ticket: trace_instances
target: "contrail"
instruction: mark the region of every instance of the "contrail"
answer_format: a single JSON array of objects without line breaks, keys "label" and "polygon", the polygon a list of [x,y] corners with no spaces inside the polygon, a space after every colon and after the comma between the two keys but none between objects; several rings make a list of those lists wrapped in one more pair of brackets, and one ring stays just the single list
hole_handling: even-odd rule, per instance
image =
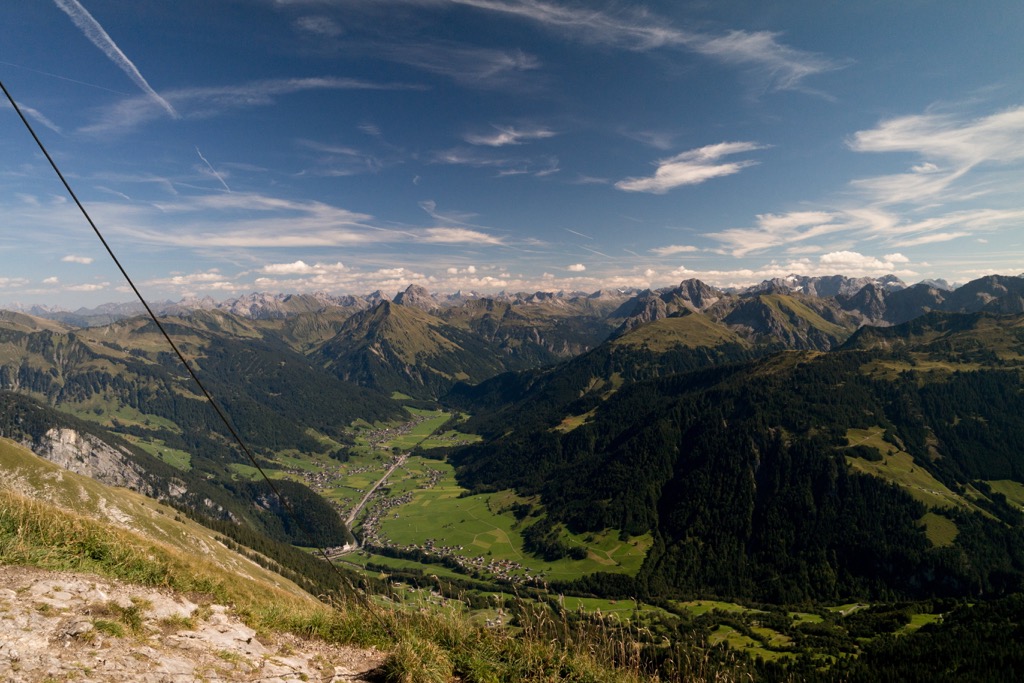
[{"label": "contrail", "polygon": [[585,246],[580,245],[580,248],[591,252],[597,255],[607,258],[613,258],[607,254]]},{"label": "contrail", "polygon": [[563,228],[563,231],[564,230],[575,235],[588,239],[593,239],[592,237],[576,231],[567,228]]},{"label": "contrail", "polygon": [[223,178],[203,155],[197,146],[195,148],[200,159],[204,162],[211,172],[220,182],[226,190],[227,192],[231,193],[232,191]]},{"label": "contrail", "polygon": [[97,46],[112,61],[120,68],[147,94],[165,110],[173,118],[177,119],[181,118],[173,106],[157,93],[148,83],[135,66],[118,47],[102,27],[84,7],[78,0],[54,0],[55,4],[70,17],[73,22],[93,44]]}]

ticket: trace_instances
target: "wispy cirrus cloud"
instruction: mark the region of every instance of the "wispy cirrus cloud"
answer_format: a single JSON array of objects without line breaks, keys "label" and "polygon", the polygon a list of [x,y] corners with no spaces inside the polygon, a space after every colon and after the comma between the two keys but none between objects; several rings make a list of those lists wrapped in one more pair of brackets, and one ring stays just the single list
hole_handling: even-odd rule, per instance
[{"label": "wispy cirrus cloud", "polygon": [[94,260],[92,257],[81,256],[77,255],[67,255],[62,257],[61,261],[67,263],[74,263],[78,264],[87,265],[92,264]]},{"label": "wispy cirrus cloud", "polygon": [[559,163],[557,158],[547,155],[534,158],[498,156],[471,148],[456,147],[435,152],[433,158],[433,163],[451,165],[461,165],[479,168],[491,168],[496,170],[497,177],[505,177],[519,175],[532,175],[538,177],[548,176],[559,171]]},{"label": "wispy cirrus cloud", "polygon": [[663,247],[654,248],[649,251],[659,256],[669,256],[684,253],[691,253],[699,251],[698,247],[686,245],[671,245]]},{"label": "wispy cirrus cloud", "polygon": [[301,139],[296,141],[300,147],[320,153],[320,157],[316,161],[316,168],[310,171],[313,175],[332,176],[349,176],[367,172],[371,173],[379,171],[390,163],[396,163],[393,159],[389,161],[383,160],[374,155],[346,145],[329,144],[305,139]]},{"label": "wispy cirrus cloud", "polygon": [[19,108],[30,117],[36,121],[59,135],[63,133],[60,127],[41,112],[36,109],[18,102]]},{"label": "wispy cirrus cloud", "polygon": [[[778,32],[733,30],[718,34],[680,28],[670,21],[643,8],[610,7],[606,10],[595,8],[592,3],[563,4],[541,0],[381,0],[371,6],[394,4],[427,8],[442,8],[454,5],[531,22],[576,41],[639,52],[661,49],[685,50],[726,65],[739,68],[755,76],[757,93],[792,90],[818,93],[803,84],[810,77],[845,67],[850,63],[785,45]],[[512,73],[537,69],[540,65],[536,59],[521,53],[496,54],[471,48],[440,44],[429,46],[381,47],[380,56],[450,77],[464,84],[491,87],[511,84]],[[289,0],[278,5],[325,4],[303,0]],[[485,57],[483,62],[475,64],[472,57]]]},{"label": "wispy cirrus cloud", "polygon": [[[212,118],[233,110],[257,106],[267,106],[273,104],[278,97],[305,91],[326,90],[425,90],[425,86],[399,83],[381,83],[350,78],[328,77],[308,77],[304,78],[270,79],[235,85],[184,88],[165,91],[165,96],[182,110],[184,118],[193,119]],[[105,134],[132,129],[160,117],[160,113],[149,97],[129,97],[99,111],[99,119],[81,130],[86,133]]]},{"label": "wispy cirrus cloud", "polygon": [[653,176],[646,177],[626,178],[614,184],[616,188],[624,191],[663,194],[676,187],[699,184],[711,179],[734,174],[759,162],[750,159],[730,162],[720,162],[723,157],[764,149],[763,145],[751,142],[724,142],[684,152],[657,162],[658,167]]},{"label": "wispy cirrus cloud", "polygon": [[872,206],[840,209],[824,212],[797,212],[759,215],[754,226],[709,233],[705,236],[720,242],[727,253],[739,258],[785,246],[790,253],[822,251],[826,248],[819,240],[841,237],[858,242],[877,242],[893,248],[904,248],[939,243],[1014,227],[1024,220],[1024,209],[969,209],[940,213],[926,218],[910,219],[901,214],[894,214]]},{"label": "wispy cirrus cloud", "polygon": [[783,245],[791,245],[795,243],[831,234],[849,227],[848,223],[841,220],[843,216],[836,212],[812,211],[799,211],[782,214],[762,214],[757,216],[755,226],[748,228],[736,228],[710,233],[706,236],[723,244],[725,249],[735,257],[741,257]]},{"label": "wispy cirrus cloud", "polygon": [[966,121],[949,114],[927,114],[899,117],[884,121],[875,128],[856,132],[847,143],[852,150],[862,152],[915,152],[928,160],[940,159],[959,165],[974,165],[985,162],[1008,163],[1024,160],[1024,145],[1019,144],[1024,137],[1024,105],[987,116]]},{"label": "wispy cirrus cloud", "polygon": [[62,10],[92,43],[102,51],[117,66],[128,75],[131,80],[145,93],[148,99],[176,120],[181,117],[170,103],[153,89],[134,64],[116,44],[103,28],[78,0],[54,0],[55,4]]},{"label": "wispy cirrus cloud", "polygon": [[757,32],[734,30],[722,36],[691,35],[685,44],[698,53],[726,64],[748,69],[760,84],[761,91],[775,91],[796,90],[822,95],[820,91],[808,89],[803,83],[808,77],[842,68],[846,64],[825,57],[793,48],[779,42],[780,33],[763,31]]},{"label": "wispy cirrus cloud", "polygon": [[449,0],[457,4],[519,17],[565,33],[582,42],[598,43],[631,50],[644,51],[662,48],[683,48],[725,64],[748,69],[759,78],[760,91],[804,90],[803,82],[808,77],[845,67],[846,63],[788,46],[779,41],[780,33],[764,31],[754,32],[735,30],[719,35],[681,29],[643,9],[621,10],[613,14],[582,5],[569,6],[535,0]]},{"label": "wispy cirrus cloud", "polygon": [[540,127],[528,128],[517,128],[513,126],[504,126],[492,125],[494,132],[485,134],[469,133],[462,138],[470,144],[494,147],[500,147],[508,145],[520,145],[527,141],[544,139],[554,137],[557,133],[549,129]]},{"label": "wispy cirrus cloud", "polygon": [[447,42],[414,44],[382,44],[374,47],[374,54],[379,57],[442,76],[469,87],[492,89],[522,88],[526,86],[525,75],[538,70],[542,64],[538,58],[521,50],[507,50],[471,46]]},{"label": "wispy cirrus cloud", "polygon": [[[881,153],[903,152],[916,154],[923,159],[907,172],[855,180],[853,186],[883,204],[920,203],[938,198],[944,201],[969,199],[981,192],[992,192],[995,188],[982,182],[953,191],[955,185],[987,168],[1005,167],[1024,162],[1024,145],[1019,144],[1024,137],[1024,105],[993,114],[968,120],[949,114],[930,113],[893,118],[882,122],[874,128],[857,132],[846,142],[851,149],[858,152]],[[1019,182],[1013,191],[1021,191]]]},{"label": "wispy cirrus cloud", "polygon": [[344,34],[344,29],[335,21],[330,17],[319,15],[302,16],[294,22],[295,27],[302,31],[310,34],[327,38],[336,38]]}]

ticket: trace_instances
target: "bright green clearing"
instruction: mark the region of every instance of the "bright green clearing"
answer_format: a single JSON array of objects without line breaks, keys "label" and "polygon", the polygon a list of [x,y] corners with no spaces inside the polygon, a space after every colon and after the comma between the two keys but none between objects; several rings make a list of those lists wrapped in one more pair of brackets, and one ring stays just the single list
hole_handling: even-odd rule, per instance
[{"label": "bright green clearing", "polygon": [[727,644],[731,648],[742,651],[753,656],[758,656],[767,661],[781,659],[789,654],[766,649],[760,641],[750,637],[725,624],[721,624],[711,634],[708,639],[709,644],[713,645],[723,643]]},{"label": "bright green clearing", "polygon": [[880,427],[868,429],[851,429],[846,432],[849,446],[863,445],[877,449],[883,457],[881,461],[869,461],[862,458],[846,456],[847,463],[856,471],[876,476],[896,484],[905,490],[914,498],[931,508],[974,507],[966,500],[952,491],[915,462],[912,455],[883,440],[884,430]]},{"label": "bright green clearing", "polygon": [[925,625],[938,622],[942,620],[942,614],[913,614],[909,623],[902,627],[898,633],[903,634],[907,634],[916,631]]},{"label": "bright green clearing", "polygon": [[[391,477],[389,496],[412,493],[412,501],[391,510],[380,522],[382,536],[398,546],[419,545],[430,539],[438,546],[462,547],[456,553],[467,558],[480,557],[485,564],[495,559],[517,562],[532,575],[552,580],[568,580],[597,571],[636,574],[652,541],[646,536],[621,541],[617,531],[578,535],[563,531],[563,538],[567,544],[586,546],[589,556],[583,560],[562,559],[548,562],[523,552],[522,527],[536,521],[532,516],[519,523],[508,509],[509,492],[459,497],[466,491],[455,482],[453,467],[443,462],[412,457]],[[429,481],[428,469],[443,473],[431,488],[420,488]],[[512,569],[510,573],[521,576],[525,571]]]},{"label": "bright green clearing", "polygon": [[938,547],[945,547],[952,546],[959,531],[955,523],[951,519],[933,512],[928,512],[921,518],[920,523],[924,526],[926,536],[933,546]]},{"label": "bright green clearing", "polygon": [[442,565],[436,564],[424,564],[411,560],[374,555],[363,552],[345,554],[338,563],[344,565],[354,565],[366,570],[366,564],[372,564],[386,566],[395,570],[404,570],[421,571],[424,577],[435,576],[442,579],[453,579],[465,580],[465,575],[460,574]]},{"label": "bright green clearing", "polygon": [[1004,495],[1009,503],[1020,509],[1024,509],[1024,484],[1011,480],[992,480],[987,482],[991,488],[993,492],[1000,493]]},{"label": "bright green clearing", "polygon": [[408,424],[399,429],[397,434],[382,445],[389,448],[393,448],[403,452],[410,450],[418,445],[448,421],[450,414],[442,411],[430,411],[406,407],[406,409],[416,422]]},{"label": "bright green clearing", "polygon": [[700,616],[709,612],[716,610],[729,613],[744,613],[751,610],[738,604],[734,603],[710,600],[694,600],[683,602],[673,602],[672,605],[688,612],[694,616]]},{"label": "bright green clearing", "polygon": [[845,617],[859,610],[867,608],[869,606],[864,603],[848,603],[846,604],[826,607],[825,609],[832,612],[836,612]]},{"label": "bright green clearing", "polygon": [[191,468],[191,454],[185,451],[168,447],[162,439],[142,439],[130,434],[121,434],[122,438],[139,447],[151,455],[180,470],[188,472]]},{"label": "bright green clearing", "polygon": [[553,428],[556,431],[563,433],[569,433],[583,424],[594,415],[597,409],[593,409],[581,415],[565,417],[560,424]]}]

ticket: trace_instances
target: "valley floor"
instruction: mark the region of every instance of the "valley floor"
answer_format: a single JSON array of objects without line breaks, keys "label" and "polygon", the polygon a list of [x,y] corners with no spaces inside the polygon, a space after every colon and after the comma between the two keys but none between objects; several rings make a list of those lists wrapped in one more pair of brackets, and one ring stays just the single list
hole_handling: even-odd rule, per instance
[{"label": "valley floor", "polygon": [[334,682],[362,680],[382,664],[386,655],[376,650],[333,645],[284,634],[257,634],[222,605],[204,603],[201,598],[127,584],[90,575],[0,565],[0,681],[24,683],[50,681],[176,683],[184,681],[260,681],[266,683],[306,680]]}]

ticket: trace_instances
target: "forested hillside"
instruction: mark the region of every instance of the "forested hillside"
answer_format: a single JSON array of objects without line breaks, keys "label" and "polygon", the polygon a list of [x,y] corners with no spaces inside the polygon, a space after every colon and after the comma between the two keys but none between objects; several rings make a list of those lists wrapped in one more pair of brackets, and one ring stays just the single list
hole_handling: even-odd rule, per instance
[{"label": "forested hillside", "polygon": [[[1021,318],[935,315],[900,329],[864,332],[845,350],[828,353],[787,352],[761,360],[643,380],[568,402],[582,358],[545,378],[545,388],[566,384],[560,414],[585,416],[569,428],[555,429],[561,419],[526,402],[513,411],[499,409],[475,422],[490,439],[455,453],[461,483],[475,490],[514,488],[524,495],[539,494],[551,525],[563,524],[575,531],[615,528],[632,535],[655,529],[655,543],[634,585],[619,589],[657,595],[702,593],[777,601],[834,600],[846,597],[998,594],[1021,589],[1024,572],[1024,521],[1020,499],[1009,500],[1024,480],[1024,459],[1016,445],[1024,442]],[[866,344],[871,335],[887,340],[885,344]]]}]

